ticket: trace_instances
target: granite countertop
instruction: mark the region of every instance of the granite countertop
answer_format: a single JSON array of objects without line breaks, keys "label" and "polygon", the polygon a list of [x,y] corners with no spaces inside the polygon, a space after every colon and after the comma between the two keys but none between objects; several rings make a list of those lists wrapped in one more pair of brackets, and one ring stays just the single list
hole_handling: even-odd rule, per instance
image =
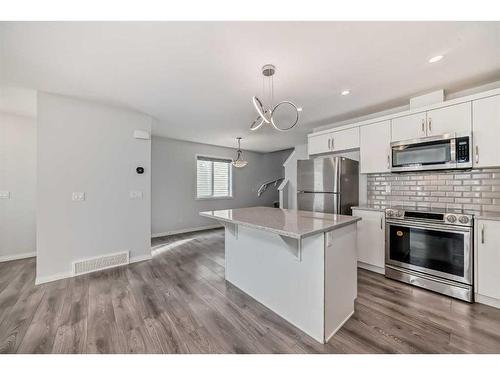
[{"label": "granite countertop", "polygon": [[476,213],[474,217],[475,219],[486,220],[496,220],[500,221],[500,212],[488,211],[483,211]]},{"label": "granite countertop", "polygon": [[319,233],[326,232],[348,225],[353,224],[362,218],[344,215],[330,214],[316,212],[266,207],[248,207],[250,208],[231,209],[200,212],[201,216],[215,219],[219,221],[242,225],[275,233],[284,236],[299,239]]}]

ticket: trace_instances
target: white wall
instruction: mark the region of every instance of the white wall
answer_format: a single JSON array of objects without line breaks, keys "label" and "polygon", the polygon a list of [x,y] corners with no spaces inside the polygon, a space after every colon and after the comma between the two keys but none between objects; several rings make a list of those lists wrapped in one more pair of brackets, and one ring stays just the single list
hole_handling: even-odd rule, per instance
[{"label": "white wall", "polygon": [[0,199],[0,262],[34,255],[36,248],[36,234],[35,203],[36,187],[36,120],[32,118],[4,113],[0,113],[0,191],[11,193],[9,199]]},{"label": "white wall", "polygon": [[257,197],[257,191],[262,183],[283,176],[283,163],[292,150],[263,154],[245,151],[242,157],[248,161],[248,165],[241,169],[233,168],[233,199],[196,200],[196,154],[229,158],[234,158],[237,153],[234,149],[176,140],[160,137],[153,137],[152,146],[152,235],[165,234],[196,228],[200,228],[217,224],[212,220],[198,216],[200,211],[263,205],[269,206],[278,199],[278,193],[276,188],[270,187],[261,197]]},{"label": "white wall", "polygon": [[[81,100],[39,92],[38,101],[38,142],[37,233],[37,283],[70,275],[72,261],[120,251],[128,250],[132,259],[138,259],[150,256],[150,192],[151,188],[150,173],[151,141],[133,139],[133,130],[139,129],[150,131],[152,119],[148,116],[134,112]],[[143,200],[131,200],[128,193],[133,190],[143,191]],[[85,192],[86,200],[82,202],[72,201],[72,192]],[[146,172],[139,176],[134,170],[140,164]]]}]

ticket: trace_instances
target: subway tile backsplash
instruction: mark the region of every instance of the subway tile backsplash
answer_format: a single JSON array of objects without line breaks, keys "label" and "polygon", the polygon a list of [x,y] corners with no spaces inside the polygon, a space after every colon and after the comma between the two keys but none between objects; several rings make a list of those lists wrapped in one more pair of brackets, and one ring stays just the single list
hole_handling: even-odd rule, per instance
[{"label": "subway tile backsplash", "polygon": [[408,207],[435,208],[462,209],[500,212],[500,169],[485,169],[469,171],[423,172],[396,174],[368,174],[367,179],[367,204],[382,208],[397,205]]}]

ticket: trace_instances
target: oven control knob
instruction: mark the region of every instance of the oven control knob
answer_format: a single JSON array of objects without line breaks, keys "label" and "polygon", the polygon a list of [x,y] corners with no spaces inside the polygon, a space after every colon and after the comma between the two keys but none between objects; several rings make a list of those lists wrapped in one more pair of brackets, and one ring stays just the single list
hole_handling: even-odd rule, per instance
[{"label": "oven control knob", "polygon": [[388,217],[392,217],[394,213],[394,211],[392,210],[388,210],[387,209],[386,214]]},{"label": "oven control knob", "polygon": [[455,215],[450,215],[448,216],[447,216],[446,220],[451,223],[455,223],[457,219]]},{"label": "oven control knob", "polygon": [[460,218],[459,216],[459,222],[463,224],[468,224],[470,220],[469,217],[465,216],[461,216]]},{"label": "oven control knob", "polygon": [[398,217],[402,217],[403,216],[403,212],[401,211],[396,211],[396,216]]}]

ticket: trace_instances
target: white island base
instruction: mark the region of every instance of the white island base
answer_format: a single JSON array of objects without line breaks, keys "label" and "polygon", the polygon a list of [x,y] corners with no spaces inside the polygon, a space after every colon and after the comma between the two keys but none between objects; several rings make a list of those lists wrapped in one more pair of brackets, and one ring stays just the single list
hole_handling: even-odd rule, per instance
[{"label": "white island base", "polygon": [[225,276],[228,281],[321,343],[326,343],[349,318],[354,312],[354,301],[357,296],[357,288],[356,223],[345,225],[326,232],[322,232],[298,239],[247,226],[225,222]]}]

